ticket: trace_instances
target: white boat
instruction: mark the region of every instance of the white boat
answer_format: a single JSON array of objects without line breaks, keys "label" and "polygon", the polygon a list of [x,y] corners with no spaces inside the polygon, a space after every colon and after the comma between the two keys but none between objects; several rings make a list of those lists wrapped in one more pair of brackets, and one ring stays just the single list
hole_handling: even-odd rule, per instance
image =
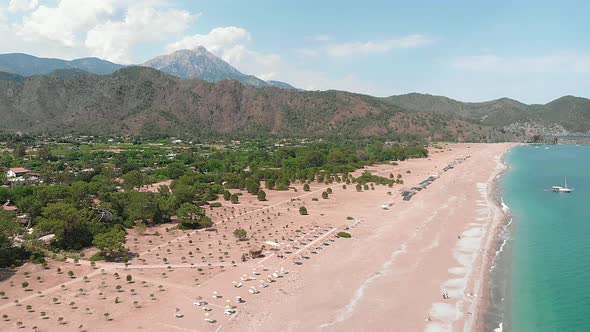
[{"label": "white boat", "polygon": [[574,191],[574,189],[572,188],[568,188],[567,183],[567,178],[566,176],[564,187],[558,186],[552,186],[552,190],[553,192],[557,192],[570,193]]}]

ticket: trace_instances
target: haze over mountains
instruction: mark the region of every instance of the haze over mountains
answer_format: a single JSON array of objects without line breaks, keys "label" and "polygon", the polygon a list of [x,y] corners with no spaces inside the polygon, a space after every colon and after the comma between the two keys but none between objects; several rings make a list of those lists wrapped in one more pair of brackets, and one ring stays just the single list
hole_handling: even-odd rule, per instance
[{"label": "haze over mountains", "polygon": [[[223,60],[208,51],[203,47],[199,47],[194,50],[181,50],[165,55],[159,56],[146,62],[142,66],[151,67],[181,78],[198,78],[210,82],[216,82],[226,79],[233,79],[245,84],[257,87],[275,87],[285,89],[296,89],[287,83],[276,81],[264,81],[252,75],[247,75],[242,73]],[[65,69],[77,69],[100,75],[109,74],[126,66],[95,58],[83,58],[70,61],[50,58],[42,58],[20,53],[13,53],[9,54],[0,54],[0,71],[27,77],[28,76],[49,74],[56,70]]]},{"label": "haze over mountains", "polygon": [[69,61],[65,60],[49,58],[41,58],[26,54],[20,53],[11,53],[9,54],[0,54],[0,71],[15,74],[22,76],[44,75],[60,69],[80,69],[91,73],[100,74],[109,74],[123,67],[124,66],[94,57],[83,58]]},{"label": "haze over mountains", "polygon": [[212,84],[196,78],[182,79],[148,67],[126,67],[107,75],[98,75],[75,69],[58,70],[48,75],[38,75],[26,78],[11,74],[0,74],[0,131],[11,132],[157,135],[161,134],[200,137],[217,137],[221,135],[234,137],[267,135],[311,137],[342,136],[350,137],[383,136],[394,138],[415,137],[452,140],[491,141],[522,138],[538,133],[547,134],[588,133],[590,129],[590,100],[569,96],[563,97],[545,105],[528,105],[506,98],[480,103],[465,103],[444,97],[419,94],[411,94],[381,98],[340,91],[315,92],[244,85],[234,80],[223,80]]}]

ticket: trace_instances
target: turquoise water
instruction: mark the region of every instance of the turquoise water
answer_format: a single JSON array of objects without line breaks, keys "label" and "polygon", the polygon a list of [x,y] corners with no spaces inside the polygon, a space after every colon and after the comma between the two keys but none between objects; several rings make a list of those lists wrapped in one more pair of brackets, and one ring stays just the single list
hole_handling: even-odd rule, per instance
[{"label": "turquoise water", "polygon": [[[504,259],[505,272],[498,274],[506,278],[503,323],[505,331],[525,332],[530,331],[590,331],[590,146],[546,146],[525,146],[515,148],[509,153],[506,160],[511,169],[501,178],[500,189],[505,203],[509,206],[513,221],[510,227],[510,243]],[[570,194],[546,191],[553,185],[563,185],[565,175],[569,186],[575,188],[575,192]]]}]

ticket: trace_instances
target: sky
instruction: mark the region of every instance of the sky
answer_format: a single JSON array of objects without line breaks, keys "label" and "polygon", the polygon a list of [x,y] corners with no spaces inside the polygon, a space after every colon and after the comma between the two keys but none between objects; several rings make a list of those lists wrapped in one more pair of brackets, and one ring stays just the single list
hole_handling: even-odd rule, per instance
[{"label": "sky", "polygon": [[263,78],[283,81],[307,90],[335,89],[384,96],[415,92],[446,96],[463,101],[480,101],[508,97],[528,103],[545,103],[564,95],[590,97],[590,1],[499,0],[359,1],[207,0],[179,1],[173,0],[0,0],[0,53],[20,52],[42,57],[69,59],[92,56],[124,64],[140,64],[158,55],[202,45],[243,72]]}]

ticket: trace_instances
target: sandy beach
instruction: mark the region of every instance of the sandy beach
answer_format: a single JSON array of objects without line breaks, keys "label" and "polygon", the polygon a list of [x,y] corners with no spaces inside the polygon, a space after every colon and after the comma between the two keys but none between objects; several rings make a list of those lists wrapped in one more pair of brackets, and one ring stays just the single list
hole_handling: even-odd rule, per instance
[{"label": "sandy beach", "polygon": [[[337,331],[473,331],[481,328],[478,322],[485,293],[486,279],[496,232],[502,220],[502,212],[491,199],[492,183],[502,169],[501,157],[512,144],[442,144],[437,148],[431,148],[429,158],[404,161],[394,165],[378,165],[365,169],[383,176],[401,174],[404,183],[390,187],[378,185],[358,193],[353,185],[312,183],[310,192],[304,192],[300,184],[285,192],[267,191],[268,202],[260,202],[252,195],[244,194],[237,205],[228,205],[207,211],[217,225],[214,231],[180,231],[167,224],[147,230],[145,234],[129,233],[127,247],[138,255],[127,267],[122,264],[98,262],[93,267],[86,260],[64,262],[50,261],[48,270],[29,263],[14,272],[3,271],[0,289],[7,294],[0,301],[0,313],[8,315],[0,323],[1,331],[18,330],[18,321],[29,330],[35,326],[41,331],[63,330],[68,331]],[[435,174],[441,176],[407,202],[399,194]],[[241,261],[242,253],[263,246],[264,257]],[[247,229],[248,241],[237,241],[231,234],[236,227]],[[335,238],[335,234],[343,229],[352,234],[352,239]],[[328,199],[322,199],[321,194],[329,186],[333,192]],[[299,215],[299,206],[305,206],[310,215]],[[20,284],[26,280],[31,284],[27,289]],[[75,277],[66,275],[71,269]],[[451,163],[453,168],[443,171]]]}]

